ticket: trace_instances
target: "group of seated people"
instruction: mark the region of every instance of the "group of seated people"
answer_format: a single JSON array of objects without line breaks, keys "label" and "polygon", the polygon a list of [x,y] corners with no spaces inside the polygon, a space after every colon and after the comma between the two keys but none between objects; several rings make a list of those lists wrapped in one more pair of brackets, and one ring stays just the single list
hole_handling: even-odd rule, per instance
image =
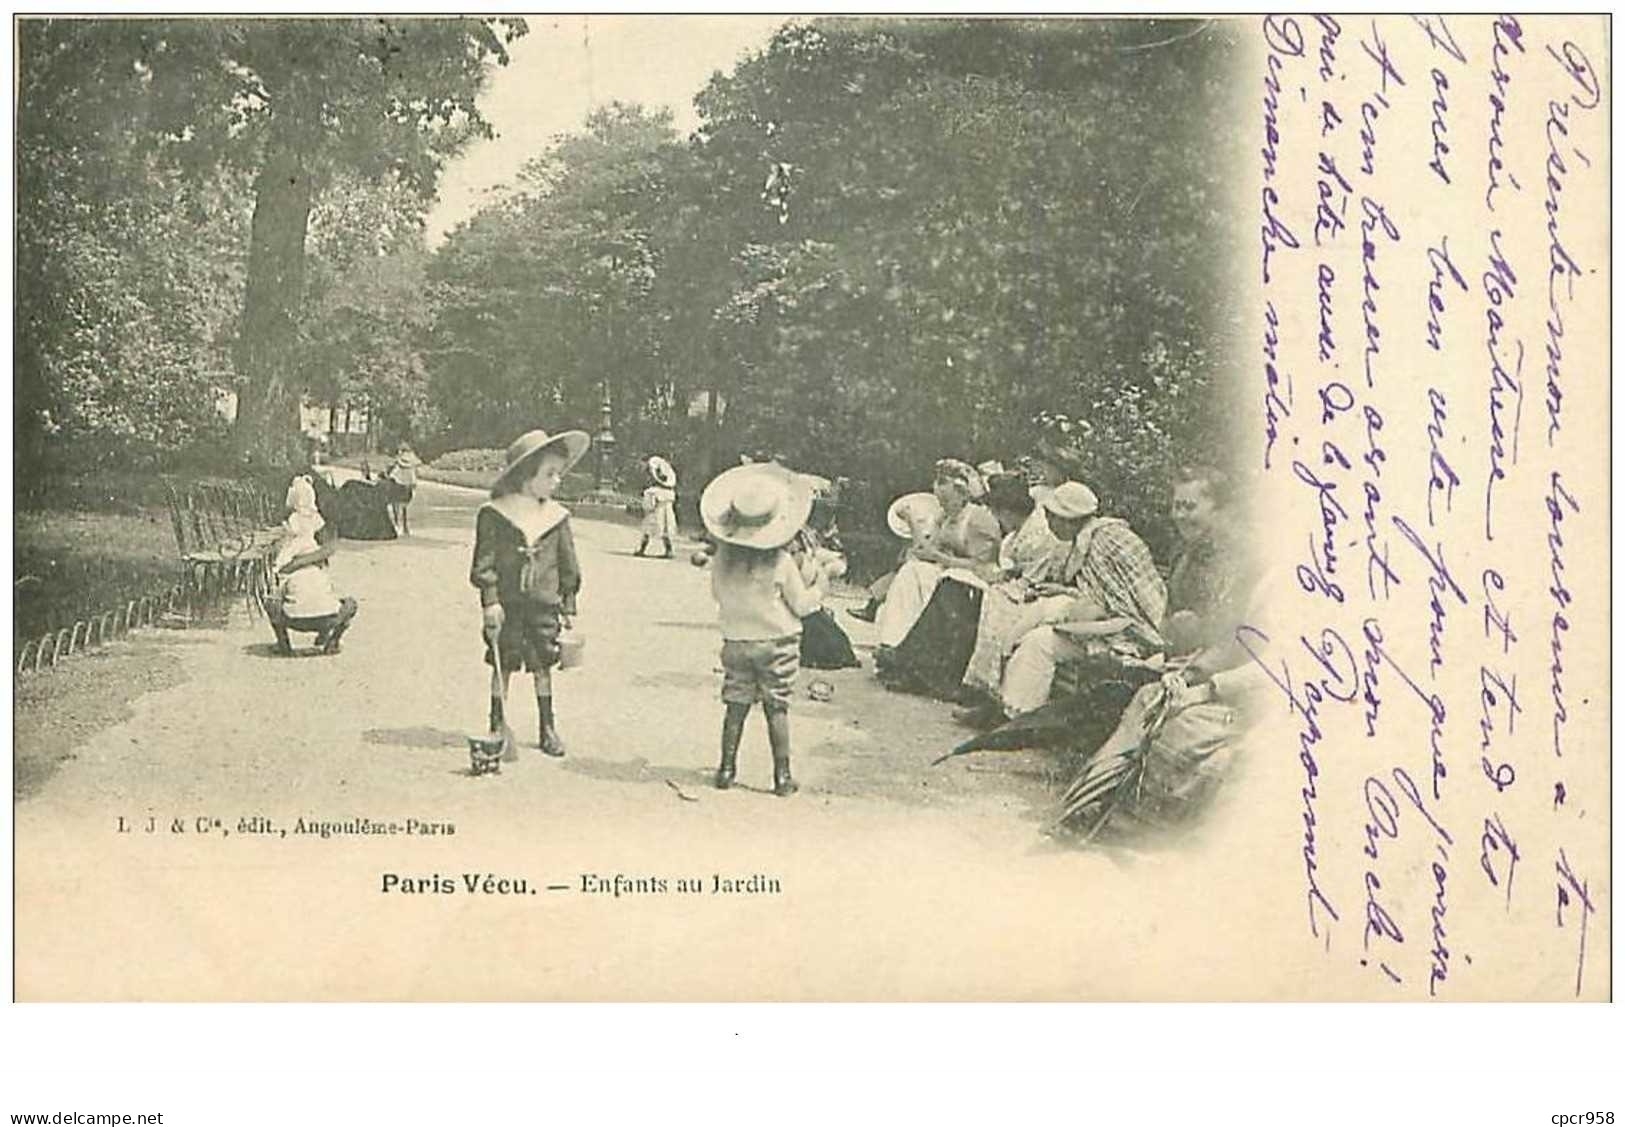
[{"label": "group of seated people", "polygon": [[1211,676],[1237,664],[1234,634],[1251,587],[1225,474],[1210,467],[1190,467],[1173,485],[1170,514],[1180,545],[1165,574],[1129,521],[1105,514],[1069,452],[1046,448],[1014,473],[993,462],[977,467],[951,457],[936,463],[932,490],[936,506],[916,506],[897,569],[870,587],[870,605],[849,612],[877,626],[876,673],[888,687],[959,701],[959,720],[981,730],[1020,726],[1024,718],[1054,712],[1052,696],[1074,705],[1058,727],[1061,740],[1086,754],[1139,733],[1113,734],[1121,717],[1130,716],[1143,727],[1151,685],[1181,706],[1212,700]]}]

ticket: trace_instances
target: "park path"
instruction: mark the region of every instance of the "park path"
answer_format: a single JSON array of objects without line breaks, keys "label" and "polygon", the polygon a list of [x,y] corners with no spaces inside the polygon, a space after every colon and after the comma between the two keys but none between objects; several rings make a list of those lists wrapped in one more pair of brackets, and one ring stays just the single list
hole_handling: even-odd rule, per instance
[{"label": "park path", "polygon": [[[339,656],[275,658],[265,625],[245,620],[176,637],[185,683],[137,698],[131,718],[91,737],[37,795],[16,805],[18,980],[20,997],[935,997],[1112,996],[1123,981],[1083,938],[1107,925],[1087,910],[1096,893],[1116,903],[1146,877],[1146,862],[1059,849],[1037,834],[1050,801],[1037,757],[988,756],[932,768],[929,760],[961,737],[944,704],[883,692],[866,669],[827,674],[837,689],[832,703],[799,700],[792,716],[800,794],[784,801],[769,794],[770,762],[759,716],[747,730],[737,790],[713,791],[720,670],[708,573],[686,562],[634,559],[635,528],[583,519],[575,527],[585,575],[578,626],[588,640],[584,666],[554,674],[560,720],[571,754],[559,762],[538,755],[528,678],[517,678],[511,711],[526,754],[497,778],[468,778],[465,733],[483,727],[487,693],[475,598],[466,578],[477,492],[424,483],[413,504],[414,537],[388,543],[345,543],[333,565],[336,584],[362,604]],[[656,879],[760,874],[779,880],[778,894],[734,897],[590,894],[593,876]],[[527,879],[530,897],[385,894],[385,874],[422,877],[479,871]],[[298,820],[453,823],[456,835],[333,836],[293,833]],[[503,956],[483,973],[464,948],[477,941]]]}]

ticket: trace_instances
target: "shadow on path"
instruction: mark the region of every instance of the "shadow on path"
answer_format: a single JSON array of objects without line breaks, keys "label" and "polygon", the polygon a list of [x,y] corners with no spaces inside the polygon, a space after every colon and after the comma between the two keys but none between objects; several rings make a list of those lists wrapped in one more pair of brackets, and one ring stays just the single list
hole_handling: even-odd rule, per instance
[{"label": "shadow on path", "polygon": [[559,763],[563,769],[584,777],[607,782],[653,784],[673,784],[686,794],[698,789],[711,789],[715,768],[698,768],[690,765],[676,766],[653,765],[642,756],[629,760],[608,760],[568,756]]},{"label": "shadow on path", "polygon": [[275,643],[270,641],[254,643],[241,647],[241,651],[245,656],[282,661],[310,658],[337,656],[332,654],[326,654],[312,645],[308,640],[310,636],[308,630],[305,635],[308,641],[302,644],[297,639],[293,643],[293,653],[285,654],[278,651]]},{"label": "shadow on path", "polygon": [[375,728],[365,730],[362,735],[364,741],[370,744],[425,749],[466,749],[469,733],[440,729],[428,726],[418,726],[410,728]]}]

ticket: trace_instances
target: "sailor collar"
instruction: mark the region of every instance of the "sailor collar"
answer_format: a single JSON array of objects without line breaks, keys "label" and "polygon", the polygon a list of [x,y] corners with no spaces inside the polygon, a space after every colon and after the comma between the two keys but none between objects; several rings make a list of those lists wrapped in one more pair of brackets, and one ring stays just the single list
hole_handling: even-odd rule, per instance
[{"label": "sailor collar", "polygon": [[527,548],[534,546],[539,540],[569,518],[570,512],[565,506],[551,499],[539,502],[523,494],[513,493],[489,500],[482,507],[498,514],[521,535]]}]

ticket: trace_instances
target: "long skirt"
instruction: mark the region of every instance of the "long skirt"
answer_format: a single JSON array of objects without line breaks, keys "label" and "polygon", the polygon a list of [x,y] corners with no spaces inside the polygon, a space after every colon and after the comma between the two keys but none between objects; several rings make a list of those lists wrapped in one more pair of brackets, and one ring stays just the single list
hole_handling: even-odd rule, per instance
[{"label": "long skirt", "polygon": [[945,569],[935,564],[911,559],[903,564],[895,574],[876,617],[879,644],[892,647],[900,645],[922,613],[945,574]]},{"label": "long skirt", "polygon": [[1023,602],[1012,598],[997,586],[983,598],[974,649],[966,668],[964,680],[967,686],[992,696],[999,695],[1006,663],[1026,634],[1040,626],[1063,621],[1073,601],[1068,596],[1053,596],[1031,602]]},{"label": "long skirt", "polygon": [[876,617],[879,644],[889,647],[899,646],[910,632],[942,582],[947,580],[976,589],[985,589],[987,584],[972,571],[958,568],[946,569],[936,564],[910,559],[899,568],[887,591],[886,598]]},{"label": "long skirt", "polygon": [[950,700],[958,698],[966,667],[976,642],[977,626],[984,594],[980,587],[950,578],[937,584],[928,602],[901,643],[882,657],[877,653],[877,673],[889,687]]},{"label": "long skirt", "polygon": [[860,663],[845,632],[828,609],[821,609],[803,617],[800,647],[800,663],[803,668],[818,669],[841,669],[858,667]]},{"label": "long skirt", "polygon": [[[1236,708],[1219,701],[1190,705],[1168,718],[1154,734],[1147,734],[1147,718],[1163,692],[1159,684],[1147,684],[1133,695],[1112,735],[1082,764],[1079,777],[1092,770],[1097,761],[1128,757],[1138,763],[1138,780],[1111,808],[1110,821],[1120,831],[1166,830],[1186,823],[1203,812],[1230,771],[1240,745],[1243,724]],[[1086,813],[1073,822],[1089,819]]]},{"label": "long skirt", "polygon": [[402,488],[397,483],[387,480],[372,482],[352,480],[345,483],[338,492],[339,510],[338,532],[344,539],[367,540],[381,540],[394,539],[398,535],[388,509],[389,504],[401,494]]},{"label": "long skirt", "polygon": [[1206,702],[1185,708],[1168,720],[1149,747],[1144,779],[1131,812],[1135,819],[1157,825],[1177,825],[1201,812],[1231,769],[1241,733],[1235,709],[1221,702]]},{"label": "long skirt", "polygon": [[642,535],[651,539],[663,538],[668,539],[675,538],[677,531],[674,504],[663,503],[656,506],[646,514],[641,529]]}]

